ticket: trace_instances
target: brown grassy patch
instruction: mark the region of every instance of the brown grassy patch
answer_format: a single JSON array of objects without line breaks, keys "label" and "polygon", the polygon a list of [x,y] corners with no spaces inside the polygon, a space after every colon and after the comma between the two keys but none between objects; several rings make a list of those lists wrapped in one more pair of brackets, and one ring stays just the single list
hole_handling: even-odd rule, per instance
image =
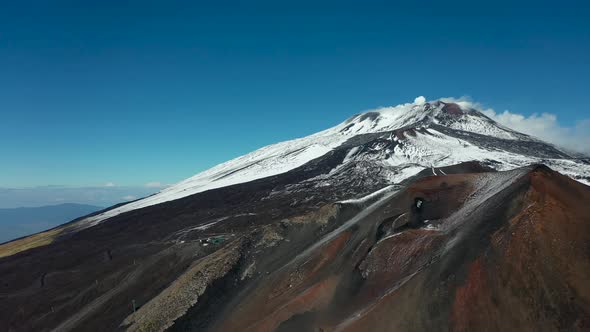
[{"label": "brown grassy patch", "polygon": [[47,245],[53,242],[57,236],[61,233],[62,229],[54,229],[29,236],[24,238],[0,245],[0,257],[5,257],[13,255],[30,249]]}]

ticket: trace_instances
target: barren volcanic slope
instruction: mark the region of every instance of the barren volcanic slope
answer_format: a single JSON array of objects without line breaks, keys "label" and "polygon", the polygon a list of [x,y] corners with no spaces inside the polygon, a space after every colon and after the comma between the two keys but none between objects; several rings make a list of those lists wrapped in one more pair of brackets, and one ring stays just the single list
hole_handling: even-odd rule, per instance
[{"label": "barren volcanic slope", "polygon": [[330,331],[531,330],[590,330],[590,187],[590,164],[586,159],[499,125],[465,103],[435,102],[408,104],[362,113],[330,129],[311,136],[266,147],[208,170],[150,197],[85,217],[54,229],[0,246],[0,328],[9,331],[47,330],[218,331]]}]

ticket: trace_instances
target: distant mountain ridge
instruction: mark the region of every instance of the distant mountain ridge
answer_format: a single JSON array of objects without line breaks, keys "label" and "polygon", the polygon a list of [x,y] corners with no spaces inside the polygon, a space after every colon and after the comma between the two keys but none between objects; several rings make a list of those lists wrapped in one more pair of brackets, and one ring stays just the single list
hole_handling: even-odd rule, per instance
[{"label": "distant mountain ridge", "polygon": [[64,204],[36,207],[0,208],[0,243],[49,229],[74,219],[102,209],[101,207],[91,205],[71,203],[64,203]]}]

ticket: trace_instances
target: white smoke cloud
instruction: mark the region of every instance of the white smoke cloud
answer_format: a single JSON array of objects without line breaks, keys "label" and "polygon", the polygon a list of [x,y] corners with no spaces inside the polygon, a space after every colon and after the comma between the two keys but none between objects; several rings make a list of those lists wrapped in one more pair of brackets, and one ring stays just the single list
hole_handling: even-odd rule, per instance
[{"label": "white smoke cloud", "polygon": [[419,96],[415,98],[414,103],[414,104],[419,105],[425,104],[426,100],[424,96]]},{"label": "white smoke cloud", "polygon": [[511,129],[527,134],[545,141],[572,151],[590,154],[590,119],[585,119],[578,121],[573,127],[563,126],[559,123],[557,115],[549,113],[534,113],[528,116],[506,110],[500,113],[490,108],[484,108],[481,104],[471,101],[468,97],[457,98],[441,98],[442,101],[458,103],[462,107],[474,108],[479,110],[493,120]]}]

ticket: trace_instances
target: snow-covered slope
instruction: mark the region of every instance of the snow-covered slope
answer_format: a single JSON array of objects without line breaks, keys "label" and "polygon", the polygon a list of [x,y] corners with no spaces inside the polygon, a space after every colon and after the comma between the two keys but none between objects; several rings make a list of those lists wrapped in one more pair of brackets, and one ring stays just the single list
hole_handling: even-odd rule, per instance
[{"label": "snow-covered slope", "polygon": [[[415,174],[425,168],[446,166],[465,161],[482,161],[499,170],[511,169],[532,163],[542,162],[555,169],[586,183],[590,177],[590,164],[572,158],[566,153],[536,139],[501,126],[474,109],[466,102],[455,103],[442,101],[426,102],[418,97],[415,102],[391,107],[385,107],[359,114],[334,127],[306,137],[267,146],[209,169],[149,197],[119,207],[81,221],[80,227],[88,227],[109,218],[125,212],[185,197],[208,190],[246,182],[288,172],[345,145],[349,150],[341,164],[370,160],[390,169],[388,183],[396,183]],[[357,146],[348,147],[353,138],[369,134],[376,135],[380,139],[369,148]]]}]

